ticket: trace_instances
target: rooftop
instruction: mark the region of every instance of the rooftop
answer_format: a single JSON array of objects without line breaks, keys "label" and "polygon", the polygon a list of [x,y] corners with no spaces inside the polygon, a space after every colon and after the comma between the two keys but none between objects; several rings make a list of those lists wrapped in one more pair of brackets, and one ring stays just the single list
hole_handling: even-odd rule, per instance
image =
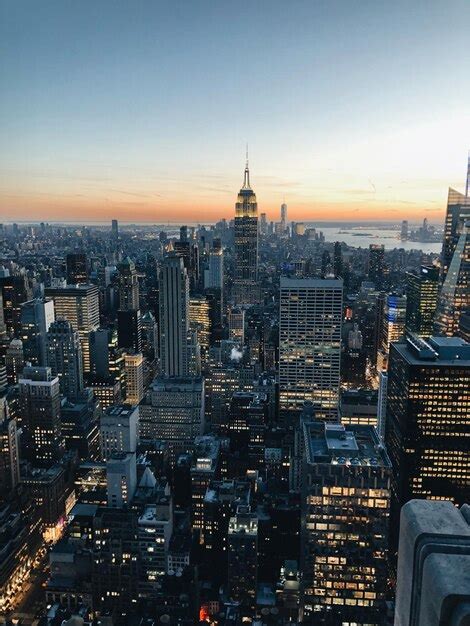
[{"label": "rooftop", "polygon": [[306,450],[307,462],[311,464],[322,463],[337,465],[348,465],[366,467],[390,467],[390,461],[374,427],[358,425],[345,427],[339,424],[327,424],[317,421],[306,421],[304,425],[304,439],[306,443]]}]

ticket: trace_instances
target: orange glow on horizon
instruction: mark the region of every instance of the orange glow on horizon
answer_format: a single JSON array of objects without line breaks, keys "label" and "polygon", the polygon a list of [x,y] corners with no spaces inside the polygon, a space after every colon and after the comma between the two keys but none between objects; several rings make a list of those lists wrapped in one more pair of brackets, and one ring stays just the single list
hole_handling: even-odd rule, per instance
[{"label": "orange glow on horizon", "polygon": [[[138,222],[162,224],[191,222],[212,223],[224,218],[230,221],[234,216],[235,192],[233,196],[233,202],[211,198],[206,200],[196,199],[185,201],[179,198],[162,201],[125,201],[87,197],[63,197],[45,194],[38,196],[14,196],[0,198],[0,217],[5,222],[21,221],[102,222],[118,219],[123,222]],[[346,202],[313,200],[309,202],[285,199],[288,206],[288,220],[297,222],[334,221],[354,222],[358,221],[382,221],[395,222],[404,219],[419,222],[426,216],[430,222],[438,223],[443,221],[445,212],[447,189],[443,189],[442,202],[431,204],[381,202],[377,200]],[[259,214],[266,212],[268,221],[276,221],[280,219],[280,204],[275,201],[263,202],[262,196],[257,192]]]}]

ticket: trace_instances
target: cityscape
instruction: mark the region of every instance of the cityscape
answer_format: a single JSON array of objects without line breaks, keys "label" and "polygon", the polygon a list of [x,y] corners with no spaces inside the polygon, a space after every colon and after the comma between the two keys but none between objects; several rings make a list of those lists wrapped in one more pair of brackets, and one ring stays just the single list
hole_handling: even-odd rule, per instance
[{"label": "cityscape", "polygon": [[[0,625],[9,626],[295,626],[466,626],[470,619],[470,151],[464,129],[448,146],[412,145],[411,134],[392,136],[395,123],[425,132],[413,100],[438,78],[461,69],[457,34],[431,64],[437,75],[419,75],[421,56],[443,15],[438,2],[410,13],[411,24],[425,20],[409,41],[403,13],[359,1],[355,15],[348,3],[241,4],[140,2],[46,3],[41,17],[27,0],[3,4],[6,91],[0,188]],[[347,74],[374,69],[378,54],[390,71],[383,85],[384,101],[364,100]],[[410,71],[407,54],[417,62],[416,85],[410,80],[406,116],[400,106],[382,129],[377,120],[396,104],[392,82]],[[454,0],[449,3],[449,18],[463,34],[467,12]],[[305,94],[317,106],[318,134],[310,133],[310,112],[299,104]],[[395,37],[393,62],[385,49],[390,33],[382,25],[386,14]],[[333,125],[345,133],[343,158],[337,148]],[[462,121],[449,95],[449,119]],[[355,102],[342,109],[343,86]],[[358,120],[367,145],[354,140]],[[438,119],[440,96],[430,109]],[[327,57],[339,83],[323,65]],[[342,33],[344,46],[330,41]],[[375,148],[388,136],[390,146]]]}]

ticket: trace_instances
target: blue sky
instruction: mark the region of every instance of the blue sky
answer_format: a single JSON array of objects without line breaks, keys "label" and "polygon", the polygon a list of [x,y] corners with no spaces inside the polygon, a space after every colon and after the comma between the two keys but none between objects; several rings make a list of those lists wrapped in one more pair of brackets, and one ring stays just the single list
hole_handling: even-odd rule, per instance
[{"label": "blue sky", "polygon": [[0,212],[7,221],[13,214],[23,219],[128,216],[154,221],[161,219],[202,219],[206,216],[231,215],[243,172],[245,143],[249,142],[252,179],[261,209],[273,215],[284,197],[294,218],[364,218],[383,210],[387,218],[408,216],[441,219],[448,184],[462,188],[470,139],[470,58],[468,46],[469,2],[459,0],[447,2],[270,2],[44,1],[1,1],[0,6],[1,151]]}]

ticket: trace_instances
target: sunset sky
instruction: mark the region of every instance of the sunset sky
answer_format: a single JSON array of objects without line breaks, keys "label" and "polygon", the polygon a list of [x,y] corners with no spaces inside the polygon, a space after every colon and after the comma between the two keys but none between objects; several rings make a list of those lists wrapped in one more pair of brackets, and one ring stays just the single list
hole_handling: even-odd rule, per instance
[{"label": "sunset sky", "polygon": [[448,185],[463,191],[470,138],[470,63],[469,44],[470,4],[469,0],[359,1],[193,0],[162,2],[155,0],[0,0],[0,214],[2,221],[46,220],[182,222],[209,221],[233,216],[235,199],[242,182],[246,141],[249,145],[251,180],[261,211],[276,219],[283,199],[289,205],[289,219],[298,220],[442,220]]}]

